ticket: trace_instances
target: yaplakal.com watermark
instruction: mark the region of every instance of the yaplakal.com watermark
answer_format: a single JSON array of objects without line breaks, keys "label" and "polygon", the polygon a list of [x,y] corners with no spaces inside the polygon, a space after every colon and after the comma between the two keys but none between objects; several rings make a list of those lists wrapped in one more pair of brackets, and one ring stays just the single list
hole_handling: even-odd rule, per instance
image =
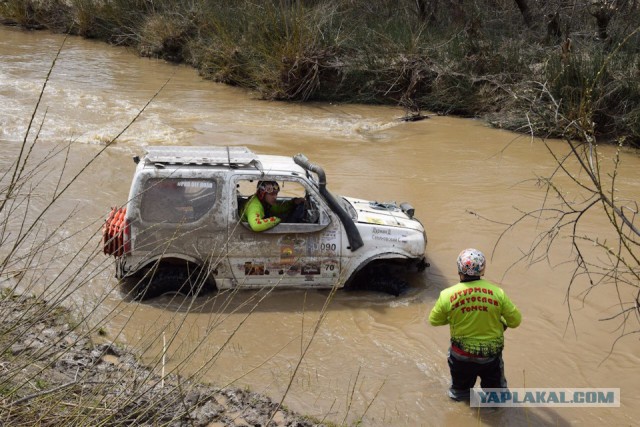
[{"label": "yaplakal.com watermark", "polygon": [[475,388],[471,390],[470,407],[620,407],[620,388],[514,388],[510,389],[496,388],[489,388],[485,389]]}]

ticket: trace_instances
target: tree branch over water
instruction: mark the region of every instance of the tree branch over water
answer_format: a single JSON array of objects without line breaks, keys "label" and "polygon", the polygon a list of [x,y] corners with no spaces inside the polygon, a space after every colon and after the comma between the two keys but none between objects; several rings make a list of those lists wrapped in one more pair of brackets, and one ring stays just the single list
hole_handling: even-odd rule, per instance
[{"label": "tree branch over water", "polygon": [[[596,89],[606,74],[605,69],[615,58],[621,46],[604,59],[601,68],[585,86],[579,102],[571,111],[578,114],[569,118],[563,111],[569,111],[562,106],[568,100],[558,99],[550,92],[547,82],[539,83],[537,92],[529,99],[532,115],[549,122],[548,126],[565,129],[563,144],[546,138],[542,140],[556,166],[548,176],[539,177],[538,184],[543,187],[546,194],[539,209],[520,211],[520,217],[507,226],[496,243],[496,248],[501,245],[505,233],[525,221],[536,220],[539,232],[517,262],[533,263],[551,259],[551,250],[569,239],[573,271],[567,284],[566,301],[568,308],[568,322],[573,320],[572,303],[576,297],[584,304],[597,287],[605,287],[617,297],[617,303],[599,320],[621,322],[616,328],[618,335],[612,344],[612,349],[620,339],[640,333],[640,307],[639,300],[640,274],[640,225],[638,221],[639,206],[637,201],[625,196],[625,180],[630,181],[635,178],[625,177],[622,166],[624,141],[620,140],[616,148],[606,147],[614,154],[608,159],[598,145],[593,119],[600,99]],[[607,227],[595,230],[587,228],[586,217],[607,223]],[[543,97],[551,101],[546,103],[535,102]],[[579,292],[575,287],[579,284],[587,288]]]}]

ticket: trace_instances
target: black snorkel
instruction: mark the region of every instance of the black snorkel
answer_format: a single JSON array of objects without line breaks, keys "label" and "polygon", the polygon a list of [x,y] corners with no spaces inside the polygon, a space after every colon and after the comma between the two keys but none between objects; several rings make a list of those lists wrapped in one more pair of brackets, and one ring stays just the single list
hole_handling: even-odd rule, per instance
[{"label": "black snorkel", "polygon": [[355,251],[364,245],[358,229],[352,219],[335,198],[326,188],[326,175],[324,171],[320,166],[311,163],[307,157],[303,154],[299,153],[293,157],[294,162],[306,170],[315,173],[318,177],[319,192],[331,209],[340,219],[346,232],[351,251]]}]

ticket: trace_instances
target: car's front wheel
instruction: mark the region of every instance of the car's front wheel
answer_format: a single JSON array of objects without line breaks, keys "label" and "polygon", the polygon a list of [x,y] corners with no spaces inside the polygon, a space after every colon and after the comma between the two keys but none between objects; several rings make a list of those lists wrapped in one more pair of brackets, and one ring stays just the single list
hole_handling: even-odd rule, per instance
[{"label": "car's front wheel", "polygon": [[404,279],[402,270],[396,265],[392,263],[379,261],[371,263],[362,269],[346,288],[349,290],[366,290],[386,293],[391,295],[398,296],[409,288],[409,283]]}]

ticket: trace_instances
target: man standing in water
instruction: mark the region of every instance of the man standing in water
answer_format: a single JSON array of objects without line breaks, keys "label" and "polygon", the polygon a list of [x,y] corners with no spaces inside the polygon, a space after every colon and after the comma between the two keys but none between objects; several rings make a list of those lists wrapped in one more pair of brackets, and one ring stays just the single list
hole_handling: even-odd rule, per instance
[{"label": "man standing in water", "polygon": [[453,400],[468,400],[470,396],[470,389],[474,387],[477,377],[481,378],[481,388],[507,388],[507,382],[504,376],[504,366],[502,358],[502,351],[504,347],[504,329],[517,327],[521,322],[521,313],[500,287],[480,277],[485,273],[486,259],[482,252],[473,248],[464,250],[458,255],[457,264],[460,283],[443,290],[429,316],[429,323],[434,326],[450,324],[451,344],[448,355],[448,360],[452,381],[448,394]]}]

